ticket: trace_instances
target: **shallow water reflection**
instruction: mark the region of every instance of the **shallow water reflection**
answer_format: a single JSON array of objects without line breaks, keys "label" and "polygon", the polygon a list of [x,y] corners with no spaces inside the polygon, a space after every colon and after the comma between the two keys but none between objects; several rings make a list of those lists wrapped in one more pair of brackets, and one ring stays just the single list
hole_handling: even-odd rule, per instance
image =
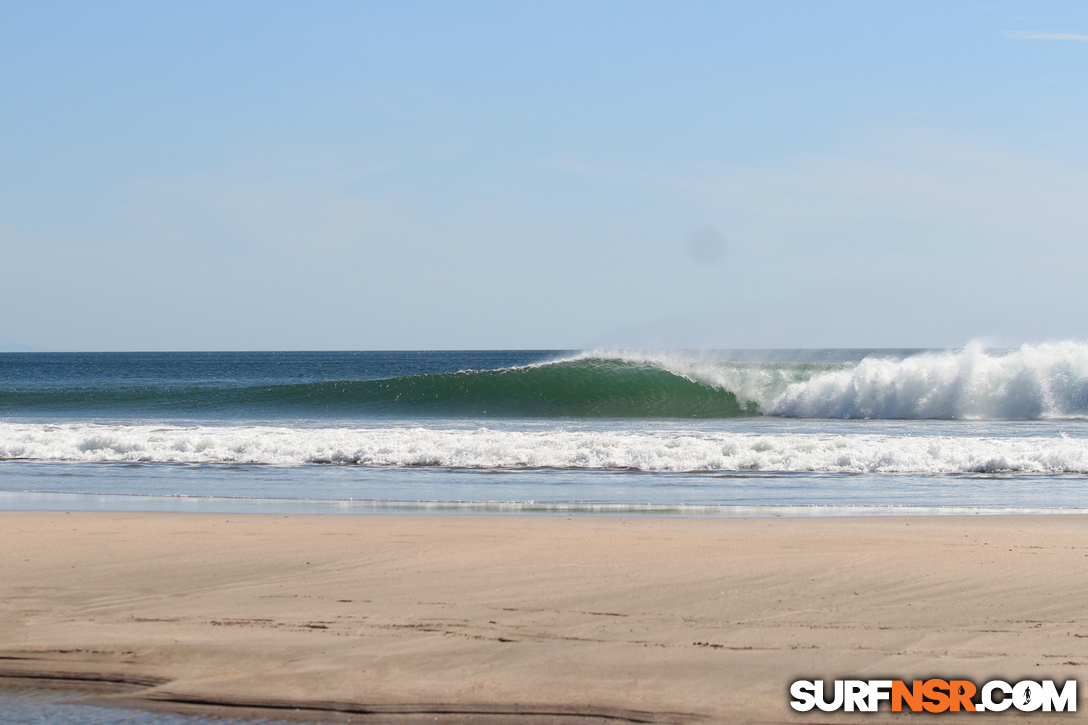
[{"label": "shallow water reflection", "polygon": [[102,707],[81,702],[87,694],[73,691],[50,689],[8,689],[0,687],[0,724],[5,725],[196,725],[205,723],[209,725],[258,725],[275,722],[267,719],[249,720],[109,707]]}]

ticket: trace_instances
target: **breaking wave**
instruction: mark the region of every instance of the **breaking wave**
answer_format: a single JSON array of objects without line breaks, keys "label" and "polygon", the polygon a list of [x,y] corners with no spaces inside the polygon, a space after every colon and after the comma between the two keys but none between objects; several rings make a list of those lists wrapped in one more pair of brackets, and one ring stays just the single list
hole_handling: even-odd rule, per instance
[{"label": "breaking wave", "polygon": [[[715,361],[712,357],[689,354],[615,354],[615,359],[632,364],[653,365],[702,386],[732,392],[747,407],[765,415],[806,418],[1031,420],[1088,417],[1088,345],[1068,342],[1026,346],[1010,351],[988,351],[976,343],[962,350],[921,353],[902,357],[873,354],[855,363],[743,363]],[[587,353],[590,359],[609,359],[605,353]]]}]

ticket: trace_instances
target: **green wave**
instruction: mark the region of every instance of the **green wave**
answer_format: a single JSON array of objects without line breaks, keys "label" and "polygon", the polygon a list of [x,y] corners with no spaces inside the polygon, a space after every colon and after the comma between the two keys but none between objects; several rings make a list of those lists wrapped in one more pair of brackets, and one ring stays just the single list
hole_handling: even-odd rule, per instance
[{"label": "green wave", "polygon": [[701,384],[652,365],[610,360],[584,359],[530,367],[399,378],[375,382],[367,392],[377,404],[438,409],[480,414],[537,417],[602,417],[727,418],[756,413],[755,403],[741,404],[732,392]]},{"label": "green wave", "polygon": [[0,413],[44,411],[104,411],[135,414],[163,413],[197,414],[221,411],[302,415],[368,413],[563,418],[725,418],[754,415],[758,407],[755,402],[737,400],[735,393],[696,382],[648,363],[606,359],[586,358],[526,367],[398,377],[378,380],[317,382],[234,387],[195,385],[132,387],[100,387],[31,389],[0,391]]}]

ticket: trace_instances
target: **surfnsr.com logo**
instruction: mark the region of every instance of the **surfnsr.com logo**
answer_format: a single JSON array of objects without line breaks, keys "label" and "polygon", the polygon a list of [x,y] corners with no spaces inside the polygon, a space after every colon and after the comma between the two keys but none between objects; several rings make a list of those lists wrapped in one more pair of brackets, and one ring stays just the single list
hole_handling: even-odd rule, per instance
[{"label": "surfnsr.com logo", "polygon": [[933,713],[954,712],[1003,712],[1011,708],[1023,712],[1076,712],[1077,680],[1067,680],[1060,690],[1052,680],[1033,681],[1025,680],[1013,684],[1000,680],[990,681],[979,687],[970,681],[933,679],[912,681],[909,685],[901,680],[848,680],[834,680],[830,693],[822,680],[797,680],[790,686],[791,707],[798,712],[807,712],[817,708],[825,712],[840,710],[847,712],[877,712],[882,702],[887,702],[892,712],[908,711]]}]

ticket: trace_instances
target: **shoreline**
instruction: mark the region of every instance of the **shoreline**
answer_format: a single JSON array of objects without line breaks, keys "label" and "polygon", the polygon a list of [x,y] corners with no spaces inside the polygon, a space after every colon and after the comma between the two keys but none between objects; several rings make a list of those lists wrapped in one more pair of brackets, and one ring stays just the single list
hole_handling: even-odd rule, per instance
[{"label": "shoreline", "polygon": [[893,517],[998,516],[1059,516],[1088,514],[1088,507],[1068,506],[1037,507],[957,505],[861,504],[697,504],[542,502],[532,501],[477,501],[338,499],[146,494],[120,494],[23,491],[0,491],[0,512],[62,512],[272,515],[403,515],[593,517],[618,518],[690,518],[699,519]]},{"label": "shoreline", "polygon": [[[520,722],[810,722],[789,708],[788,684],[798,678],[954,676],[970,679],[1071,679],[1088,668],[1088,612],[1079,602],[1088,582],[1088,519],[1078,516],[983,516],[730,519],[633,518],[572,516],[186,514],[0,511],[0,680],[37,675],[110,679],[140,688],[102,699],[121,706],[202,707],[237,716],[236,707],[312,708],[310,719],[353,708],[361,721]],[[856,713],[820,713],[820,722],[856,721]],[[890,712],[863,716],[869,723],[897,719]]]}]

